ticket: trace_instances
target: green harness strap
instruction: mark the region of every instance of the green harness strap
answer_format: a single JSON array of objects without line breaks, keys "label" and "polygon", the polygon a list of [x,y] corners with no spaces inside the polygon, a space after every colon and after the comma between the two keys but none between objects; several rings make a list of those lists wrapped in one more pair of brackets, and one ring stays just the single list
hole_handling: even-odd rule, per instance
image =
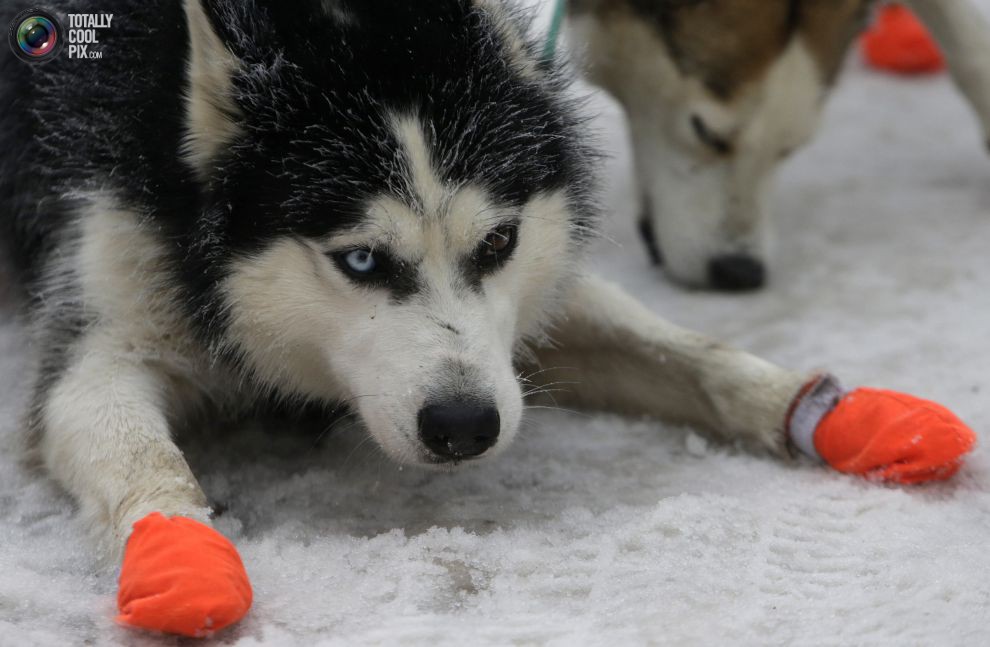
[{"label": "green harness strap", "polygon": [[555,56],[558,41],[566,9],[566,0],[556,0],[552,20],[543,52],[544,59],[549,60]]}]

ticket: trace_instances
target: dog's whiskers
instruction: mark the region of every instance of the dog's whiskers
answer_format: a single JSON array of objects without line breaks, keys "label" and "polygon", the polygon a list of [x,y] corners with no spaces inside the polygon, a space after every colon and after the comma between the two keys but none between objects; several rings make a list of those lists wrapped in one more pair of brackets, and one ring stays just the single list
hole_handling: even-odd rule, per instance
[{"label": "dog's whiskers", "polygon": [[543,373],[556,370],[577,370],[573,367],[559,366],[553,366],[536,370],[525,375],[521,373],[517,376],[517,380],[530,383],[532,378]]},{"label": "dog's whiskers", "polygon": [[540,405],[526,405],[522,408],[525,411],[541,409],[564,412],[567,413],[577,415],[584,418],[592,418],[593,416],[585,412],[560,406]]},{"label": "dog's whiskers", "polygon": [[[356,453],[360,449],[373,440],[372,436],[366,435],[348,454],[341,466],[342,470],[346,469],[351,459]],[[373,443],[372,450],[373,450],[379,447]]]},{"label": "dog's whiskers", "polygon": [[349,398],[337,401],[333,409],[329,410],[329,415],[332,415],[341,409],[360,399],[372,397],[386,397],[390,395],[389,393],[379,393],[377,394],[366,394],[353,396]]},{"label": "dog's whiskers", "polygon": [[[314,447],[335,428],[344,422],[358,416],[358,411],[353,411],[336,418],[324,429],[314,441],[313,445]],[[340,410],[354,402],[363,398],[388,396],[390,394],[384,393],[377,394],[367,394],[357,395],[337,402],[335,406],[328,412],[328,416],[333,416]]]},{"label": "dog's whiskers", "polygon": [[522,397],[525,398],[543,394],[549,395],[553,393],[570,393],[573,391],[569,389],[544,389],[534,389],[526,392],[522,394]]},{"label": "dog's whiskers", "polygon": [[320,442],[326,436],[337,427],[346,421],[353,419],[358,417],[358,412],[350,412],[332,421],[320,434],[314,441],[313,446],[316,447]]},{"label": "dog's whiskers", "polygon": [[557,381],[538,384],[532,384],[533,388],[548,388],[558,386],[573,386],[582,384],[580,381],[565,381]]}]

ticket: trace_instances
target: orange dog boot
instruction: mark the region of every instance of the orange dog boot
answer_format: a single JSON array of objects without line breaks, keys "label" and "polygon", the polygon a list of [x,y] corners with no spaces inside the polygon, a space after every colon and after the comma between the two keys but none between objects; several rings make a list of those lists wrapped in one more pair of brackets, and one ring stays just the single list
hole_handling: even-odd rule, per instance
[{"label": "orange dog boot", "polygon": [[904,74],[930,73],[940,71],[944,66],[944,60],[939,48],[927,31],[924,25],[906,8],[897,4],[891,4],[880,9],[876,20],[863,36],[861,40],[861,48],[866,61],[873,67]]},{"label": "orange dog boot", "polygon": [[167,518],[159,513],[153,513],[135,523],[126,547],[119,583],[117,622],[131,627],[192,637],[207,637],[245,617],[252,603],[252,589],[238,552],[229,540],[205,524],[183,517]]},{"label": "orange dog boot", "polygon": [[832,376],[821,376],[806,385],[795,399],[788,421],[788,433],[794,444],[805,454],[823,460],[836,470],[873,479],[909,484],[948,479],[960,468],[963,456],[975,447],[975,433],[949,410],[939,404],[896,392],[863,387],[846,394]]}]

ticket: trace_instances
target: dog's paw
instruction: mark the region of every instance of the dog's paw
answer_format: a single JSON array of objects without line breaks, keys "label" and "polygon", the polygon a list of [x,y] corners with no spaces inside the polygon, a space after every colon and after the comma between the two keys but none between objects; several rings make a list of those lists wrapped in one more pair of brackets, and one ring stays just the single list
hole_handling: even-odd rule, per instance
[{"label": "dog's paw", "polygon": [[158,513],[153,513],[137,522],[127,543],[120,576],[118,597],[119,623],[131,627],[192,637],[206,637],[237,622],[245,616],[252,604],[252,589],[238,552],[229,540],[205,524],[183,517],[168,518]]},{"label": "dog's paw", "polygon": [[814,446],[821,458],[836,470],[880,480],[909,484],[948,479],[961,467],[963,456],[973,448],[976,442],[975,433],[953,413],[939,404],[897,392],[866,388],[860,388],[843,396],[829,413],[821,419],[814,433]]}]

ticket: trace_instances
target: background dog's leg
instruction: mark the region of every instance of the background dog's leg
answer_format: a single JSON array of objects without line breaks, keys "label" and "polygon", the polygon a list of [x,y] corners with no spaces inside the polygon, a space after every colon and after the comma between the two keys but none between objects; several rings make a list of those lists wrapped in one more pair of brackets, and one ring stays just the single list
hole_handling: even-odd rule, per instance
[{"label": "background dog's leg", "polygon": [[205,498],[179,450],[172,441],[165,412],[166,389],[154,369],[122,348],[109,331],[97,329],[87,335],[71,355],[75,358],[42,394],[37,409],[42,457],[48,470],[79,502],[85,515],[108,531],[115,550],[122,549],[134,522],[155,511],[168,515],[180,515],[208,523],[209,512]]},{"label": "background dog's leg", "polygon": [[558,403],[584,408],[655,417],[704,427],[727,439],[740,439],[780,454],[786,453],[785,419],[791,404],[809,376],[790,372],[744,352],[733,349],[665,322],[617,287],[597,278],[583,278],[574,288],[566,313],[551,334],[555,345],[536,350],[541,372],[536,376],[542,383],[565,382],[561,391],[552,393]]},{"label": "background dog's leg", "polygon": [[942,48],[956,83],[972,104],[982,123],[986,142],[990,147],[990,25],[982,13],[968,0],[909,0],[909,4],[930,29]]}]

